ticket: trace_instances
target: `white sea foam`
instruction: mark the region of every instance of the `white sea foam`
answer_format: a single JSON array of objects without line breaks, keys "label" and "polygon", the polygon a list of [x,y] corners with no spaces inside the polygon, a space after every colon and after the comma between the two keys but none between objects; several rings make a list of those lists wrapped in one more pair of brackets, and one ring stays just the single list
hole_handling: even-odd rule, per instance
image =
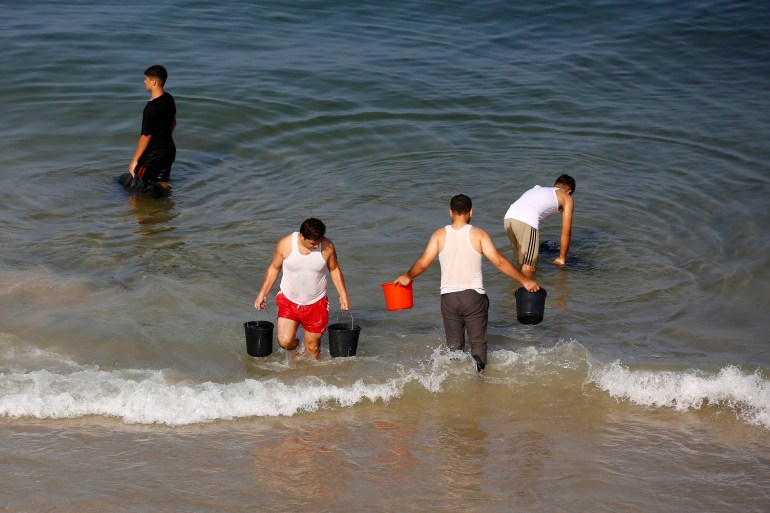
[{"label": "white sea foam", "polygon": [[[444,349],[435,349],[430,357],[412,367],[398,366],[390,378],[360,379],[344,385],[315,376],[286,380],[280,376],[264,380],[250,379],[234,383],[194,382],[179,379],[174,373],[157,370],[102,370],[97,367],[84,367],[67,360],[48,369],[20,370],[19,365],[25,358],[0,373],[0,417],[16,418],[65,419],[95,415],[118,418],[127,423],[181,425],[259,416],[288,416],[325,408],[348,407],[365,402],[386,402],[404,396],[410,383],[436,394],[442,393],[446,380],[476,376],[475,365],[468,353],[452,353]],[[591,383],[614,398],[642,406],[673,408],[678,411],[699,409],[709,405],[732,412],[736,417],[750,424],[770,429],[770,381],[758,371],[750,373],[731,365],[711,373],[700,370],[675,371],[631,369],[619,362],[603,365],[591,361],[591,355],[577,342],[571,341],[544,348],[526,347],[515,350],[498,349],[490,353],[490,368],[484,380],[508,386],[537,383],[547,387],[563,381]]]},{"label": "white sea foam", "polygon": [[291,385],[272,378],[264,381],[248,379],[241,382],[226,384],[209,382],[197,384],[171,383],[161,371],[144,372],[104,371],[92,369],[68,374],[56,374],[43,370],[22,374],[0,376],[0,415],[16,418],[26,417],[45,418],[73,418],[95,415],[121,418],[127,423],[179,425],[242,417],[292,415],[300,411],[312,411],[332,402],[347,406],[367,399],[388,401],[402,392],[397,380],[381,384],[364,384],[361,380],[346,388],[330,385],[317,378],[307,378]]},{"label": "white sea foam", "polygon": [[[59,419],[84,417],[93,415],[119,418],[128,423],[180,425],[259,416],[290,416],[299,413],[338,406],[349,407],[362,402],[387,402],[404,394],[405,386],[414,383],[437,394],[447,377],[467,370],[444,351],[436,350],[430,358],[414,367],[399,367],[392,378],[382,378],[378,381],[359,379],[348,384],[333,384],[320,377],[307,377],[286,381],[279,377],[262,380],[249,379],[232,383],[196,383],[179,379],[175,373],[158,370],[102,370],[97,367],[80,366],[68,359],[40,350],[19,351],[15,340],[7,340],[5,345],[0,344],[5,363],[0,369],[0,416],[15,418]],[[41,361],[49,367],[40,369]]]},{"label": "white sea foam", "polygon": [[411,382],[419,383],[429,390],[438,391],[447,374],[446,370],[402,370],[397,377],[378,383],[367,383],[363,379],[341,386],[331,384],[318,377],[301,378],[290,384],[275,378],[260,380],[249,379],[233,383],[204,383],[174,382],[162,371],[103,371],[96,367],[72,372],[56,373],[45,370],[17,373],[0,374],[0,416],[15,418],[63,419],[97,415],[120,418],[127,423],[181,425],[256,416],[290,416],[300,412],[335,406],[348,407],[365,401],[386,402],[403,395],[405,386]]},{"label": "white sea foam", "polygon": [[632,370],[617,361],[605,367],[596,366],[589,376],[589,381],[615,398],[627,400],[635,404],[652,407],[670,407],[678,411],[697,410],[709,405],[714,405],[732,410],[738,418],[750,424],[770,429],[770,381],[758,371],[750,373],[731,365],[712,373],[697,370],[675,371]]},{"label": "white sea foam", "polygon": [[553,346],[545,347],[526,346],[516,350],[510,350],[502,349],[491,352],[495,367],[504,368],[514,367],[519,371],[523,368],[530,372],[540,373],[552,370],[580,370],[586,368],[590,357],[588,352],[581,344],[574,340],[565,341],[561,340]]}]

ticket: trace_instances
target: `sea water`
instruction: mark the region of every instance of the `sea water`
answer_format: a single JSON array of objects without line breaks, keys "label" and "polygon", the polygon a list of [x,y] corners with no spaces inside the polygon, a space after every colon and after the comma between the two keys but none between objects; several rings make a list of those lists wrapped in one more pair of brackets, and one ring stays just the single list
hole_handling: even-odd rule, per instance
[{"label": "sea water", "polygon": [[[618,2],[327,2],[41,2],[0,4],[2,139],[0,186],[0,446],[2,507],[9,511],[767,511],[770,437],[770,246],[766,226],[769,165],[770,7],[755,1]],[[480,376],[470,356],[447,351],[439,306],[439,270],[437,262],[415,281],[413,309],[387,312],[380,285],[404,273],[421,254],[431,233],[448,222],[448,198],[462,192],[474,200],[473,224],[486,230],[505,257],[513,258],[501,220],[510,203],[534,184],[549,185],[563,172],[577,179],[573,235],[566,271],[554,266],[560,231],[558,215],[544,222],[537,282],[548,290],[544,322],[533,327],[516,323],[515,283],[486,262],[483,276],[490,300],[489,365]],[[312,215],[325,221],[346,280],[354,323],[362,327],[356,357],[331,359],[325,335],[319,362],[275,349],[268,358],[248,357],[243,322],[275,319],[274,286],[265,312],[252,307],[277,240]],[[144,103],[143,70],[156,62],[166,66],[178,111],[171,195],[161,199],[129,194],[116,183],[136,148]],[[352,322],[330,284],[330,322]]]}]

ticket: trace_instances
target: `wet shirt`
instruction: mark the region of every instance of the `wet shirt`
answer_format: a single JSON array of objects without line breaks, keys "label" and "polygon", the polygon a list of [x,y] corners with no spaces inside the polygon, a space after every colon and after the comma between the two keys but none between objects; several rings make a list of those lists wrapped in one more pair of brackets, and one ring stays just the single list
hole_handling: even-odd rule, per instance
[{"label": "wet shirt", "polygon": [[142,135],[152,135],[151,139],[146,149],[138,161],[138,166],[158,168],[170,166],[174,162],[176,149],[172,136],[176,112],[175,101],[169,93],[165,92],[160,96],[149,101],[143,110]]},{"label": "wet shirt", "polygon": [[292,249],[290,255],[283,261],[282,274],[280,289],[286,298],[298,305],[307,305],[312,304],[325,297],[327,282],[327,263],[323,256],[320,246],[306,255],[302,254],[298,247],[297,232],[292,232]]},{"label": "wet shirt", "polygon": [[456,292],[472,289],[481,294],[485,294],[482,273],[482,255],[472,247],[470,240],[470,233],[472,226],[469,224],[458,230],[453,229],[451,225],[445,226],[447,238],[445,245],[439,254],[439,258],[441,269],[441,294]]},{"label": "wet shirt", "polygon": [[559,204],[556,192],[559,189],[555,187],[542,187],[538,185],[527,191],[515,202],[510,206],[503,219],[515,219],[523,222],[537,229],[539,228],[539,222],[547,217],[556,213],[559,211]]}]

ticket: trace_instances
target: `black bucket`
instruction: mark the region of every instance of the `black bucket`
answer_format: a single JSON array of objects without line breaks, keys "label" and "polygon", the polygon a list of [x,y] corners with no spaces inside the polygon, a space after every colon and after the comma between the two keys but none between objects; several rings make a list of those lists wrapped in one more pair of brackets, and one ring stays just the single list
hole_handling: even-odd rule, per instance
[{"label": "black bucket", "polygon": [[344,357],[355,356],[357,348],[361,327],[353,324],[351,315],[351,323],[337,323],[329,325],[327,329],[329,334],[329,349],[331,357]]},{"label": "black bucket", "polygon": [[541,288],[536,292],[528,292],[523,286],[515,291],[516,304],[517,310],[517,318],[520,323],[533,325],[538,324],[543,321],[544,313],[545,301],[547,293],[545,289]]},{"label": "black bucket", "polygon": [[273,323],[268,321],[247,321],[244,325],[246,340],[247,351],[250,356],[259,357],[264,357],[269,356],[272,352],[273,328]]}]

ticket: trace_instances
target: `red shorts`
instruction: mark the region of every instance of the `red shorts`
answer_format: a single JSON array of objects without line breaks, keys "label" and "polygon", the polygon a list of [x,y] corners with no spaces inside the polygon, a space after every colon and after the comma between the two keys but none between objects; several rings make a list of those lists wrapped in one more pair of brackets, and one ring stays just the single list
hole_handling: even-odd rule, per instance
[{"label": "red shorts", "polygon": [[329,307],[327,295],[311,305],[298,305],[285,297],[283,293],[278,293],[276,297],[276,304],[278,308],[278,317],[288,319],[299,323],[305,331],[312,333],[325,333],[328,322]]}]

